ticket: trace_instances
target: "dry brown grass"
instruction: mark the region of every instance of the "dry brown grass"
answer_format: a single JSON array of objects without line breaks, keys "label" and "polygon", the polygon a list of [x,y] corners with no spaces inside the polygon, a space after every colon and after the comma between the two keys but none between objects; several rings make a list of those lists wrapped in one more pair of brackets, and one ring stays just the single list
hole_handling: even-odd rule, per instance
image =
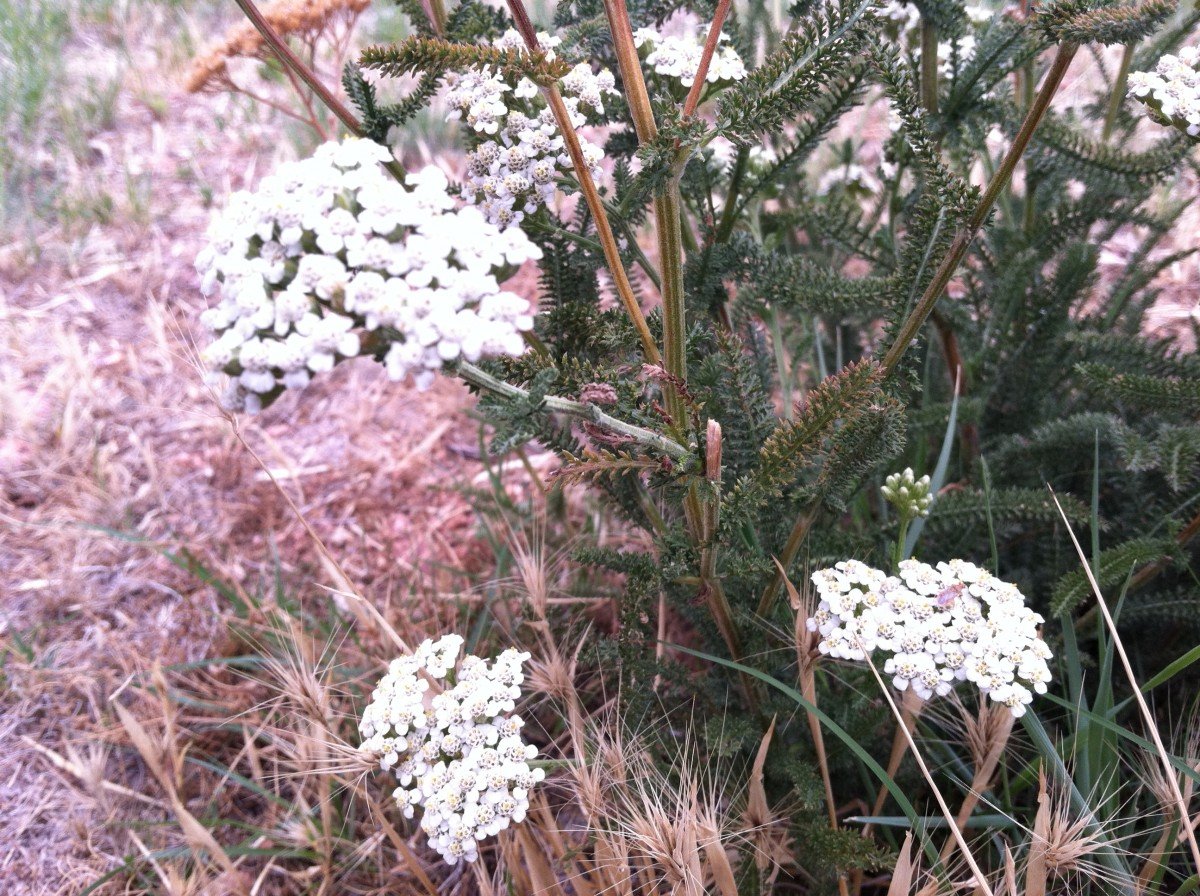
[{"label": "dry brown grass", "polygon": [[[208,218],[207,200],[253,181],[288,151],[277,122],[227,96],[186,97],[182,90],[175,22],[152,5],[129,5],[113,27],[125,37],[134,65],[126,74],[112,127],[94,136],[95,152],[85,166],[61,153],[67,186],[110,189],[117,205],[108,224],[62,218],[8,238],[0,248],[0,651],[4,657],[0,733],[0,893],[74,893],[136,847],[126,822],[158,817],[169,807],[109,706],[107,697],[135,672],[227,653],[229,607],[196,576],[171,564],[158,549],[186,547],[206,566],[250,592],[269,586],[275,572],[318,607],[329,595],[306,583],[326,581],[306,532],[201,385],[193,359],[201,301],[190,266]],[[453,593],[466,581],[445,570],[480,570],[491,558],[476,536],[475,516],[456,487],[479,471],[475,425],[462,414],[466,391],[447,381],[424,395],[390,384],[372,364],[350,365],[256,419],[240,421],[241,435],[265,461],[358,586],[390,616],[420,608],[432,624],[449,624]],[[84,30],[71,42],[77,65],[106,64],[112,49]],[[149,188],[144,194],[122,195],[132,172]],[[158,709],[136,703],[135,716]]]}]

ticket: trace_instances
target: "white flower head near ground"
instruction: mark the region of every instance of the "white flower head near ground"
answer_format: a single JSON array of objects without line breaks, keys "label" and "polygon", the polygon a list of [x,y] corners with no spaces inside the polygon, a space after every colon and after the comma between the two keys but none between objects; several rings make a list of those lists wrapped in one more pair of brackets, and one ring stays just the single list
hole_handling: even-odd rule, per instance
[{"label": "white flower head near ground", "polygon": [[948,693],[958,681],[969,680],[993,701],[1009,707],[1015,717],[1022,716],[1034,693],[1045,693],[1051,677],[1047,660],[1053,655],[1037,631],[1044,618],[1026,607],[1021,591],[973,564],[960,560],[943,561],[935,567],[912,559],[901,562],[898,576],[891,576],[858,561],[848,560],[813,573],[812,580],[821,601],[807,624],[809,630],[820,634],[819,652],[837,658],[860,662],[878,654],[883,660],[883,669],[898,690],[911,690],[923,700]]},{"label": "white flower head near ground", "polygon": [[1154,72],[1134,72],[1129,75],[1129,92],[1147,106],[1152,117],[1161,123],[1181,130],[1195,141],[1200,142],[1200,45],[1181,48],[1177,55],[1164,55],[1158,62]]},{"label": "white flower head near ground", "polygon": [[[529,764],[536,756],[536,747],[525,743],[520,734],[524,722],[514,711],[523,678],[522,665],[531,655],[510,648],[490,662],[469,654],[460,657],[464,638],[454,634],[423,642],[412,655],[394,660],[375,690],[360,723],[362,752],[378,757],[383,770],[391,769],[401,783],[393,794],[406,817],[412,818],[417,808],[422,809],[421,827],[432,845],[450,865],[478,858],[478,842],[524,820],[529,805],[528,790],[544,779],[544,771]],[[430,681],[448,684],[445,690],[430,694]]]},{"label": "white flower head near ground", "polygon": [[200,317],[215,339],[200,353],[204,366],[217,378],[232,377],[223,401],[230,410],[256,412],[287,388],[303,388],[315,374],[357,355],[371,355],[384,363],[392,380],[411,378],[423,390],[447,361],[520,354],[533,321],[528,300],[500,288],[496,273],[542,255],[519,229],[500,230],[475,208],[457,208],[444,173],[432,166],[398,181],[383,167],[393,159],[387,148],[368,140],[350,138],[320,146],[312,158],[283,165],[253,192],[240,191],[214,216],[196,266],[204,293],[220,300]]},{"label": "white flower head near ground", "polygon": [[[550,202],[557,188],[555,179],[573,168],[553,114],[534,83],[526,77],[514,82],[487,67],[447,73],[449,119],[461,119],[483,141],[467,155],[468,184],[463,195],[479,207],[489,222],[508,229]],[[580,62],[558,83],[573,127],[582,128],[590,117],[603,115],[605,95],[616,95],[614,75],[604,68],[595,74],[588,64]],[[580,136],[580,146],[594,180],[600,178],[603,149]],[[524,43],[516,31],[511,29],[493,43],[501,50],[524,50]],[[544,32],[537,34],[541,48],[551,60],[561,40]]]}]

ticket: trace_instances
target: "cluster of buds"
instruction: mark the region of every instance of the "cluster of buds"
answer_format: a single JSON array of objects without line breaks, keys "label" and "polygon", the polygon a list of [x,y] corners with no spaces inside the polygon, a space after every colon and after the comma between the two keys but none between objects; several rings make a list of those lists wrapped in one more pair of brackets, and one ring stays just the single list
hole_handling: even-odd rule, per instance
[{"label": "cluster of buds", "polygon": [[[472,655],[460,655],[464,640],[459,635],[447,635],[436,641],[426,639],[413,654],[394,660],[374,691],[360,721],[361,751],[378,759],[383,770],[392,770],[400,784],[393,794],[405,817],[413,818],[418,807],[422,813],[420,825],[432,845],[449,865],[477,859],[479,842],[526,818],[529,790],[544,778],[544,770],[530,766],[538,751],[520,737],[524,722],[514,711],[523,678],[522,666],[530,655],[510,648],[490,662]],[[430,683],[444,688],[434,694]]]},{"label": "cluster of buds", "polygon": [[901,473],[894,473],[888,476],[880,490],[885,499],[895,507],[902,520],[907,522],[917,518],[928,516],[933,501],[929,474],[916,479],[912,468],[907,468]]},{"label": "cluster of buds", "polygon": [[456,209],[444,174],[432,166],[399,182],[385,169],[391,152],[370,140],[349,139],[320,146],[312,158],[283,165],[253,192],[237,192],[213,219],[196,263],[203,293],[219,298],[200,318],[215,338],[200,354],[210,374],[232,378],[223,400],[230,410],[256,412],[288,388],[303,388],[314,373],[327,371],[340,361],[366,353],[384,362],[392,380],[412,377],[419,388],[425,389],[447,361],[520,354],[524,349],[523,333],[534,324],[527,299],[500,289],[496,273],[541,256],[540,249],[517,230],[501,232],[473,208]]},{"label": "cluster of buds", "polygon": [[1128,86],[1131,94],[1145,104],[1152,118],[1162,124],[1179,129],[1195,141],[1200,141],[1200,46],[1183,47],[1177,55],[1164,55],[1159,61],[1154,72],[1136,72],[1129,75]]},{"label": "cluster of buds", "polygon": [[[691,88],[698,73],[703,54],[706,29],[691,29],[683,36],[667,36],[652,28],[639,28],[634,34],[634,41],[652,72],[665,78],[677,79],[684,87]],[[705,81],[708,85],[745,79],[747,73],[744,63],[737,51],[728,42],[729,36],[722,31],[705,77]]]},{"label": "cluster of buds", "polygon": [[[468,154],[466,198],[478,206],[488,221],[502,228],[511,227],[550,202],[556,191],[555,179],[573,169],[553,113],[545,103],[536,84],[527,78],[511,81],[503,74],[484,67],[447,74],[449,119],[462,119],[483,141]],[[586,63],[579,63],[558,82],[573,127],[577,129],[603,114],[604,94],[615,94],[615,79],[607,69],[595,74]],[[581,150],[592,177],[599,178],[602,148],[580,137]],[[525,45],[516,31],[511,29],[493,43],[502,50],[521,50]],[[561,40],[539,32],[539,46],[551,60]]]},{"label": "cluster of buds", "polygon": [[1044,618],[1027,608],[1018,588],[963,560],[938,563],[936,568],[912,559],[901,562],[898,576],[891,576],[852,559],[815,572],[811,578],[821,600],[814,615],[806,621],[809,630],[820,634],[820,653],[853,662],[878,657],[897,690],[910,690],[922,700],[948,693],[959,680],[971,681],[994,702],[1008,707],[1016,718],[1023,715],[1035,692],[1044,694],[1051,677],[1047,661],[1053,655],[1037,631]]}]

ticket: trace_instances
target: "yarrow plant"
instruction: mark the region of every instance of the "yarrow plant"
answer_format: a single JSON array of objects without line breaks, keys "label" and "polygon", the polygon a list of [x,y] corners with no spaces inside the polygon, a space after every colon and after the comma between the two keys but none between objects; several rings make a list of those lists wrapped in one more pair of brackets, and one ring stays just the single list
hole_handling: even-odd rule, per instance
[{"label": "yarrow plant", "polygon": [[404,816],[412,819],[417,809],[421,811],[420,825],[434,848],[449,865],[478,858],[478,842],[524,820],[529,804],[529,790],[545,778],[544,770],[530,766],[538,750],[521,738],[522,718],[514,712],[524,678],[522,667],[531,655],[509,648],[490,662],[471,654],[461,655],[464,638],[453,634],[422,642],[411,655],[394,660],[374,691],[360,721],[361,752],[378,758],[382,770],[391,770],[400,782],[393,795]]},{"label": "yarrow plant", "polygon": [[[527,78],[512,80],[486,66],[447,74],[449,119],[461,119],[482,141],[467,154],[468,185],[463,194],[481,209],[488,221],[504,228],[515,225],[551,201],[557,188],[556,179],[573,168],[554,117],[535,83]],[[615,94],[613,74],[604,68],[595,74],[587,63],[580,62],[561,80],[560,87],[572,125],[577,129],[604,113],[604,96]],[[603,149],[581,137],[580,146],[593,177],[599,178]],[[524,47],[517,32],[511,29],[493,43],[498,50],[518,50]],[[561,40],[542,31],[538,36],[540,48],[552,59]]]},{"label": "yarrow plant", "polygon": [[1200,45],[1180,48],[1177,55],[1165,55],[1160,58],[1153,72],[1134,72],[1128,76],[1129,93],[1145,104],[1152,118],[1162,124],[1176,128],[1196,142],[1200,142]]},{"label": "yarrow plant", "polygon": [[226,408],[256,412],[287,388],[303,388],[314,373],[330,370],[337,362],[363,354],[384,362],[391,380],[411,378],[420,389],[428,388],[436,372],[448,362],[520,354],[533,321],[528,300],[500,288],[496,275],[542,255],[520,230],[500,230],[473,208],[457,208],[444,173],[432,167],[406,177],[402,185],[383,166],[393,160],[387,148],[367,140],[351,139],[322,145],[310,159],[281,166],[252,192],[236,192],[208,226],[208,244],[195,261],[204,293],[220,300],[200,317],[215,338],[200,354],[208,371],[232,378],[223,398]]},{"label": "yarrow plant", "polygon": [[1045,693],[1051,677],[1047,661],[1053,656],[1037,630],[1044,618],[1028,608],[1018,588],[963,560],[942,561],[935,567],[912,559],[901,562],[898,576],[891,576],[858,561],[848,560],[813,573],[812,580],[821,601],[807,624],[809,630],[820,634],[820,653],[845,660],[864,661],[870,656],[878,656],[897,690],[911,689],[922,700],[948,693],[957,681],[970,681],[993,701],[1008,707],[1017,718],[1024,714],[1035,693]]},{"label": "yarrow plant", "polygon": [[[413,36],[393,45],[366,48],[342,79],[350,103],[338,119],[373,140],[328,145],[236,199],[214,223],[198,266],[216,306],[204,316],[216,338],[204,360],[214,374],[233,377],[230,404],[251,410],[356,355],[385,363],[393,377],[427,386],[439,370],[477,391],[483,439],[492,455],[521,456],[495,469],[538,476],[529,445],[559,462],[547,488],[494,507],[508,528],[534,506],[546,541],[571,541],[570,561],[528,592],[514,594],[503,571],[488,592],[497,602],[463,601],[475,632],[504,606],[504,619],[541,651],[536,678],[553,701],[541,710],[555,751],[573,766],[560,786],[533,794],[568,831],[521,831],[489,850],[480,841],[520,820],[540,775],[514,715],[524,654],[461,658],[461,638],[427,643],[396,661],[362,716],[362,748],[399,776],[399,808],[419,823],[447,863],[480,857],[472,871],[445,871],[445,890],[496,887],[516,893],[575,886],[661,894],[694,883],[723,892],[833,892],[858,896],[896,829],[851,831],[838,806],[864,802],[859,787],[880,743],[881,704],[859,686],[866,670],[838,669],[820,656],[861,663],[870,657],[906,698],[897,731],[917,740],[945,719],[915,718],[925,700],[973,690],[978,725],[1016,721],[1032,736],[1017,746],[1023,771],[992,788],[999,751],[938,744],[957,754],[916,780],[894,748],[878,804],[927,805],[931,790],[959,786],[958,770],[973,765],[974,788],[1017,812],[1038,811],[1030,769],[1070,765],[1054,745],[1086,743],[1089,763],[1098,757],[1099,729],[1075,739],[1066,709],[1129,718],[1117,690],[1079,670],[1113,668],[1093,627],[1079,623],[1099,601],[1066,542],[1066,523],[1093,527],[1100,594],[1129,582],[1121,623],[1146,633],[1154,620],[1200,619],[1190,578],[1169,559],[1200,559],[1200,365],[1170,340],[1144,338],[1161,271],[1190,257],[1166,243],[1187,199],[1185,140],[1167,138],[1142,151],[1142,131],[1154,130],[1122,108],[1125,93],[1090,95],[1079,66],[1109,65],[1094,44],[1125,47],[1116,86],[1136,61],[1195,40],[1184,32],[1200,18],[1168,25],[1169,2],[1079,0],[983,9],[956,0],[889,6],[867,0],[793,3],[785,29],[762,4],[714,4],[711,22],[673,4],[557,3],[552,28],[540,32],[521,0],[404,3]],[[738,755],[754,773],[745,797],[718,798],[696,819],[700,873],[677,841],[647,860],[628,856],[629,844],[652,852],[641,832],[663,827],[614,823],[596,789],[604,787],[583,731],[611,709],[667,757],[694,736],[702,761]],[[405,174],[404,126],[440,92],[465,153],[460,184],[432,170]],[[740,812],[762,836],[738,861],[720,812]],[[795,586],[806,557],[851,558],[811,576],[820,604],[812,612]],[[1035,853],[981,836],[983,862],[997,873]],[[536,885],[520,883],[522,851],[559,843],[574,858],[535,864]],[[1180,89],[1134,77],[1129,84],[1175,117]],[[500,285],[524,261],[537,260],[536,294],[518,298]],[[604,527],[574,525],[575,495],[558,491],[586,485],[598,503],[587,505]],[[1193,51],[1181,51],[1164,83],[1192,83]],[[992,557],[1011,583],[963,559],[930,565],[910,558]],[[1065,620],[1061,655],[1053,658],[1039,627]],[[622,869],[630,880],[611,886],[575,862]],[[1070,700],[1038,701],[1034,695],[1070,687]],[[556,634],[587,631],[568,652]],[[961,828],[986,829],[967,805]],[[823,738],[837,736],[850,750],[826,750]]]}]

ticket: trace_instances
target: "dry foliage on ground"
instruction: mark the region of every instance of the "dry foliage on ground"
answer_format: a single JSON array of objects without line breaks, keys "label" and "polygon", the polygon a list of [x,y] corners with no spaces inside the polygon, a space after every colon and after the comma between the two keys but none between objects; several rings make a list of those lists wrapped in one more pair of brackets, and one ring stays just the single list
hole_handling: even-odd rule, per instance
[{"label": "dry foliage on ground", "polygon": [[[479,473],[477,427],[464,414],[466,391],[446,380],[424,395],[389,383],[375,364],[350,364],[257,419],[232,422],[204,389],[194,358],[200,297],[191,266],[209,216],[208,201],[254,181],[291,150],[278,136],[279,120],[237,98],[185,95],[172,21],[152,8],[128,5],[119,29],[134,62],[124,73],[112,124],[90,136],[91,156],[82,164],[63,150],[53,163],[70,169],[64,190],[108,187],[117,197],[108,220],[26,219],[0,245],[0,643],[4,661],[0,721],[0,891],[13,894],[75,892],[133,849],[121,819],[162,817],[161,795],[112,713],[108,697],[132,675],[162,665],[222,655],[230,649],[229,606],[195,574],[170,562],[162,551],[186,548],[200,564],[251,593],[271,590],[276,574],[314,606],[329,598],[315,583],[329,583],[308,533],[280,492],[288,495],[357,586],[387,608],[415,593],[435,597],[461,584],[447,569],[479,569],[489,558],[475,538],[476,520],[459,487]],[[70,51],[104,62],[114,53],[108,34],[76,32]],[[115,190],[134,173],[149,187],[130,199]],[[150,803],[119,788],[155,794]]]}]

